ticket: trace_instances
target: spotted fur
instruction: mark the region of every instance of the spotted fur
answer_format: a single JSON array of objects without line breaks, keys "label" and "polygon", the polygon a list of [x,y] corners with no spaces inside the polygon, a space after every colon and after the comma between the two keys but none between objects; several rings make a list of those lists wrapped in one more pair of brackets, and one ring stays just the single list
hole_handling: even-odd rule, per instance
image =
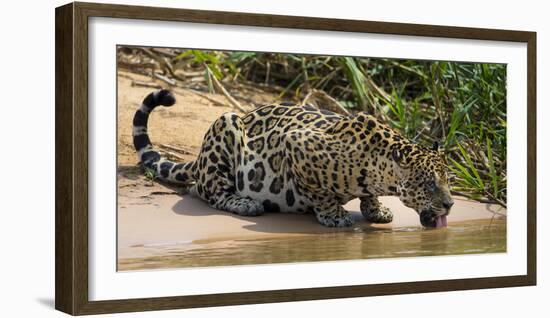
[{"label": "spotted fur", "polygon": [[147,121],[152,110],[159,105],[170,106],[176,102],[174,96],[168,90],[159,90],[148,95],[134,117],[134,145],[143,167],[152,170],[159,179],[191,186],[191,191],[215,208],[246,216],[256,216],[266,212],[314,213],[320,224],[332,227],[345,227],[353,224],[352,216],[341,206],[353,199],[361,198],[361,211],[367,221],[377,223],[391,222],[393,217],[391,211],[381,205],[377,196],[388,195],[397,195],[405,205],[416,210],[420,216],[423,226],[433,226],[435,217],[448,214],[453,201],[448,190],[446,168],[443,160],[438,152],[410,142],[394,131],[371,116],[364,113],[349,117],[318,109],[309,105],[301,106],[290,104],[269,105],[256,109],[241,117],[233,113],[225,113],[211,125],[205,135],[200,153],[195,161],[184,163],[175,163],[164,158],[152,146],[147,133]]}]

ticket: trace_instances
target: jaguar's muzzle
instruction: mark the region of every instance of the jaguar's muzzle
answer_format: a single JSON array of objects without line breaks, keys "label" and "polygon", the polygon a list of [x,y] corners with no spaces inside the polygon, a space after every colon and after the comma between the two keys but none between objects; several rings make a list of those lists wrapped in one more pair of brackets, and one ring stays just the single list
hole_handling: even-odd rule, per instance
[{"label": "jaguar's muzzle", "polygon": [[420,221],[422,225],[423,226],[429,228],[437,228],[446,227],[447,225],[447,215],[438,215],[433,212],[434,211],[425,210],[420,213]]}]

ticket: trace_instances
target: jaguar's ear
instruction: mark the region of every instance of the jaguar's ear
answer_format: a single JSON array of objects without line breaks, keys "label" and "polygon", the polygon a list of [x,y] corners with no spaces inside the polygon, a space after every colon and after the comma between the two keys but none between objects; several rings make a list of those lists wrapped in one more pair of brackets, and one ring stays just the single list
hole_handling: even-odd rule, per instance
[{"label": "jaguar's ear", "polygon": [[404,167],[404,162],[405,162],[403,153],[400,149],[394,148],[392,151],[391,155],[393,160],[397,163],[398,166],[403,167]]},{"label": "jaguar's ear", "polygon": [[410,160],[408,160],[407,156],[409,152],[407,150],[399,149],[398,147],[394,147],[396,148],[393,148],[391,153],[391,157],[394,162],[396,162],[397,166],[402,169],[406,169],[410,168],[411,164],[410,165]]},{"label": "jaguar's ear", "polygon": [[439,151],[440,146],[438,141],[434,141],[433,145],[432,146],[432,150],[435,151]]},{"label": "jaguar's ear", "polygon": [[395,148],[392,151],[392,159],[396,162],[398,163],[402,161],[403,157],[403,155],[401,151]]}]

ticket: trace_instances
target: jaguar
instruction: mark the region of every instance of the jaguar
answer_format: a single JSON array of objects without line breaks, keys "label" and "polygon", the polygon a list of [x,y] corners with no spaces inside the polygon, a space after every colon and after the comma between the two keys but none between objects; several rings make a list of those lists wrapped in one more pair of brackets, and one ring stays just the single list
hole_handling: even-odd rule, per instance
[{"label": "jaguar", "polygon": [[150,171],[160,180],[188,187],[191,193],[206,201],[211,207],[244,216],[259,216],[266,212],[313,213],[320,224],[329,227],[350,227],[354,222],[352,215],[342,207],[351,200],[359,198],[361,214],[368,223],[390,223],[393,219],[393,213],[379,201],[378,196],[398,196],[404,205],[417,211],[421,225],[430,228],[447,226],[447,217],[454,202],[450,192],[445,161],[437,146],[430,148],[410,141],[374,117],[364,112],[346,116],[307,105],[296,105],[292,103],[271,104],[259,107],[241,116],[235,113],[225,113],[213,122],[205,134],[200,152],[194,161],[180,163],[169,160],[153,147],[147,129],[149,115],[158,106],[171,107],[177,100],[169,90],[161,89],[147,95],[133,117],[133,143],[142,167]]}]

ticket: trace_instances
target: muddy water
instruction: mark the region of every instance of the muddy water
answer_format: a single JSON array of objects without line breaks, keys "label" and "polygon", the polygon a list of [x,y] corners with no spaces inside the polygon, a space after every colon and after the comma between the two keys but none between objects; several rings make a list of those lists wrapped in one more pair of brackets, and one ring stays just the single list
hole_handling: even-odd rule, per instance
[{"label": "muddy water", "polygon": [[427,230],[416,227],[387,230],[356,230],[349,232],[280,236],[269,238],[194,242],[169,246],[152,247],[157,255],[142,258],[124,259],[119,260],[118,269],[122,271],[128,270],[196,267],[279,263],[324,261],[422,256],[491,253],[506,252],[506,221],[497,219],[489,220],[470,221],[450,224],[448,228]]}]

